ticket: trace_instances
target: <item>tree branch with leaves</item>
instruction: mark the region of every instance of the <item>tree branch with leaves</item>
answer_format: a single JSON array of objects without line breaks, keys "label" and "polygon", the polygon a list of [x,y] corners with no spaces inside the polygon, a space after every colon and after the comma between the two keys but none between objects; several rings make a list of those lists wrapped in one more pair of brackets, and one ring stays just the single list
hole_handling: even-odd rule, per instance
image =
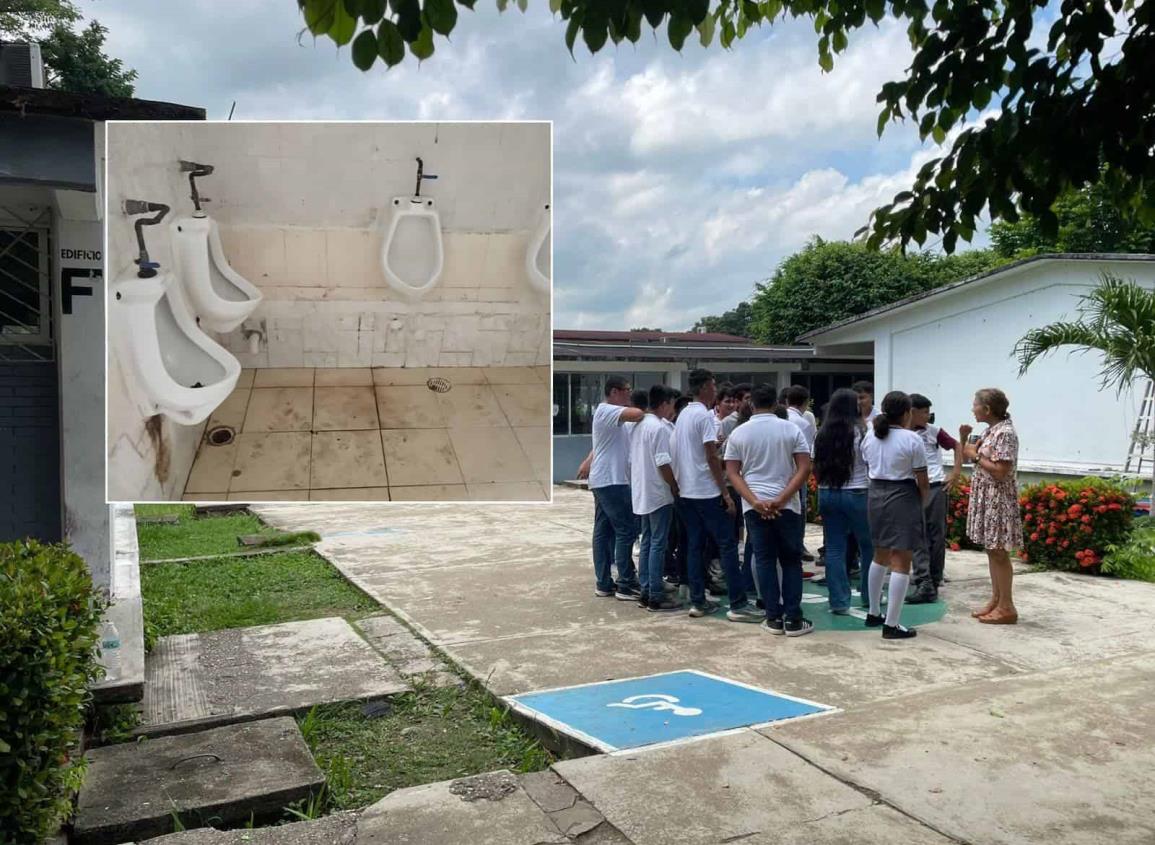
[{"label": "tree branch with leaves", "polygon": [[[1059,225],[1051,206],[1064,192],[1104,179],[1119,210],[1147,224],[1155,223],[1155,30],[1155,3],[1138,0],[1097,0],[1062,3],[1039,48],[1034,46],[1048,0],[762,0],[550,0],[550,9],[566,23],[564,38],[571,55],[580,41],[594,54],[610,43],[638,42],[644,29],[664,26],[670,46],[679,52],[694,33],[705,48],[716,41],[727,50],[754,28],[789,17],[810,19],[817,35],[817,63],[828,72],[863,29],[877,26],[890,16],[905,23],[914,58],[904,78],[885,83],[876,98],[881,106],[877,127],[880,137],[894,121],[914,123],[922,140],[949,146],[920,169],[913,185],[873,212],[860,234],[870,246],[922,244],[936,234],[947,252],[972,239],[983,216],[1014,222],[1024,210],[1036,217],[1044,235],[1053,236]],[[458,24],[457,6],[473,9],[472,0],[325,0],[297,0],[309,32],[352,47],[352,60],[366,71],[380,58],[390,68],[403,62],[407,51],[420,61],[432,57],[438,36],[447,38]]]}]

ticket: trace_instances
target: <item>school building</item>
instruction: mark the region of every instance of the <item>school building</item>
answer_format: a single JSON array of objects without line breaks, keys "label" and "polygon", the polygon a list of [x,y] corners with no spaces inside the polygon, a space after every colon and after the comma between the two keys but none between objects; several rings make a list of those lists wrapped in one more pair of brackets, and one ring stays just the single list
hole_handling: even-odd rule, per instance
[{"label": "school building", "polygon": [[869,351],[820,356],[812,346],[768,346],[725,333],[555,330],[553,334],[553,481],[558,482],[574,478],[578,466],[591,449],[591,413],[603,397],[606,377],[623,374],[635,388],[646,388],[659,383],[686,391],[688,371],[701,367],[711,370],[719,381],[769,383],[779,389],[793,383],[809,387],[817,407],[825,403],[836,388],[849,387],[856,380],[872,378],[872,363]]},{"label": "school building", "polygon": [[1061,350],[1036,363],[1022,377],[1012,349],[1027,331],[1059,320],[1078,320],[1080,303],[1106,273],[1155,290],[1155,255],[1056,254],[1037,256],[919,294],[803,335],[799,340],[812,345],[817,357],[856,355],[873,361],[876,399],[893,389],[923,393],[933,400],[937,423],[955,431],[962,422],[972,422],[971,405],[975,390],[992,386],[1006,391],[1020,443],[1020,482],[1064,476],[1151,476],[1153,451],[1132,445],[1134,432],[1154,432],[1155,387],[1145,381],[1123,392],[1101,387],[1102,356]]},{"label": "school building", "polygon": [[0,398],[0,543],[30,537],[46,542],[66,541],[86,561],[97,585],[109,592],[114,604],[109,612],[125,641],[124,672],[96,688],[97,696],[113,700],[138,699],[143,683],[143,642],[132,508],[106,505],[104,478],[104,325],[105,303],[103,248],[105,122],[109,120],[204,119],[204,109],[168,103],[65,92],[44,87],[44,72],[37,45],[0,43]]}]

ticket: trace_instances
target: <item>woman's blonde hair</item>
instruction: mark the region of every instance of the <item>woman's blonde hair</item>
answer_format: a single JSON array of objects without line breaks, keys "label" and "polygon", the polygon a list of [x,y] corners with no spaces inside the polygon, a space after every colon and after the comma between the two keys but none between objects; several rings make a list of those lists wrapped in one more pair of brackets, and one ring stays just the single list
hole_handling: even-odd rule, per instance
[{"label": "woman's blonde hair", "polygon": [[1009,399],[1002,390],[995,388],[985,388],[976,391],[975,398],[980,404],[988,407],[992,415],[1000,420],[1004,420],[1008,418]]}]

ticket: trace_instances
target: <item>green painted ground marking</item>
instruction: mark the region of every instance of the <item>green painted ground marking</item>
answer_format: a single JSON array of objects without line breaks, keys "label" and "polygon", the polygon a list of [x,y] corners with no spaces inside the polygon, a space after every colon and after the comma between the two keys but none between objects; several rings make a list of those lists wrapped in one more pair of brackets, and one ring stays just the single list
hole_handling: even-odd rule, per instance
[{"label": "green painted ground marking", "polygon": [[[860,596],[856,586],[852,586],[851,615],[841,616],[830,613],[827,589],[808,580],[803,583],[802,612],[814,625],[815,630],[862,631],[867,611],[859,606]],[[940,600],[930,604],[904,605],[900,623],[911,628],[938,622],[946,615],[946,603]],[[886,591],[884,587],[883,600],[883,612],[886,607]],[[726,603],[723,598],[719,612],[723,614]]]}]

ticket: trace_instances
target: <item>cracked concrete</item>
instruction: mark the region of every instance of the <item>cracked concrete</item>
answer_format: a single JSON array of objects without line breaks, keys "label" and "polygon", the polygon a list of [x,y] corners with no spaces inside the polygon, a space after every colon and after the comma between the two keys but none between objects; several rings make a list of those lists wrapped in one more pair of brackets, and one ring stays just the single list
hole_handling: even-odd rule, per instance
[{"label": "cracked concrete", "polygon": [[138,733],[153,736],[190,729],[296,712],[317,704],[383,698],[411,689],[342,618],[323,619],[161,638],[147,661],[148,677],[143,705],[143,724]]}]

